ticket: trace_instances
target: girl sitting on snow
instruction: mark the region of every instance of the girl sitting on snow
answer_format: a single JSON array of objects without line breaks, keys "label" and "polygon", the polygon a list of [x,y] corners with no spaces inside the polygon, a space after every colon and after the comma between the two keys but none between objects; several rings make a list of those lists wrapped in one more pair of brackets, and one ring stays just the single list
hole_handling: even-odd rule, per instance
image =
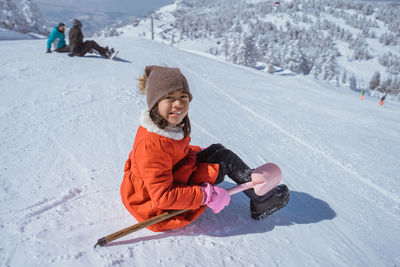
[{"label": "girl sitting on snow", "polygon": [[[166,210],[191,209],[186,212],[148,227],[151,231],[163,231],[182,227],[194,221],[209,206],[216,214],[231,202],[229,194],[225,189],[215,185],[222,182],[226,174],[238,184],[251,181],[252,170],[234,153],[220,144],[216,144],[204,149],[189,144],[191,127],[188,115],[189,106],[192,96],[186,79],[179,69],[157,66],[146,66],[144,75],[139,80],[138,86],[140,91],[147,95],[148,110],[142,112],[140,121],[133,147],[125,164],[123,181],[121,187],[121,195],[123,203],[130,213],[140,222],[161,214]],[[289,191],[286,185],[279,185],[263,196],[257,196],[251,188],[244,192],[250,199],[250,206],[252,219],[260,220],[286,205],[289,199]]]}]

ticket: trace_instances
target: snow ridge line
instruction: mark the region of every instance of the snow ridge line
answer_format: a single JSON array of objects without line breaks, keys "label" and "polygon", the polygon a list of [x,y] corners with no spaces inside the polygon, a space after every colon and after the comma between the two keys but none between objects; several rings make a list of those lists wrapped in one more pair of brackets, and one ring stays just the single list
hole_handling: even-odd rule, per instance
[{"label": "snow ridge line", "polygon": [[329,161],[344,170],[358,179],[362,182],[371,187],[382,194],[387,198],[389,198],[398,203],[400,203],[400,198],[388,191],[380,187],[375,184],[370,180],[365,178],[360,175],[354,170],[344,165],[340,162],[322,151],[315,148],[301,139],[287,131],[283,128],[272,121],[267,119],[260,114],[254,111],[250,108],[244,105],[226,93],[217,86],[211,81],[206,81],[214,87],[222,94],[229,99],[238,106],[254,116],[262,120],[292,139],[314,152],[321,155]]}]

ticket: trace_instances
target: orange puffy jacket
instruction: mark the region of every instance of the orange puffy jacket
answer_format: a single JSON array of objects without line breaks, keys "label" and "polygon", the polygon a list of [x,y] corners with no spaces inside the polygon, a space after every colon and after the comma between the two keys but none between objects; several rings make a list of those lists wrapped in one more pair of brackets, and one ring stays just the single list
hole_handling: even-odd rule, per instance
[{"label": "orange puffy jacket", "polygon": [[179,228],[187,225],[196,219],[205,210],[206,206],[202,206],[203,192],[199,185],[205,182],[214,183],[218,175],[219,164],[196,163],[196,153],[200,151],[200,147],[189,145],[190,137],[183,138],[183,131],[176,131],[172,128],[160,129],[150,119],[147,112],[143,112],[141,119],[141,124],[138,129],[132,150],[125,164],[124,175],[121,190],[122,202],[131,214],[140,222],[160,214],[167,210],[190,209],[189,211],[153,225],[146,227],[156,232]]}]

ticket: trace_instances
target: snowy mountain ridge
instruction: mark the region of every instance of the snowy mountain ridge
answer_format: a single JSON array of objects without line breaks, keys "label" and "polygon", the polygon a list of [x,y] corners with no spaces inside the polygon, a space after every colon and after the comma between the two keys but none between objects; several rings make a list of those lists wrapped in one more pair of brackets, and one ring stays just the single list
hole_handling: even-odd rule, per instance
[{"label": "snowy mountain ridge", "polygon": [[[400,4],[388,2],[356,2],[340,0],[328,1],[323,0],[263,1],[198,1],[186,2],[178,1],[169,6],[162,8],[153,15],[154,39],[178,47],[206,52],[233,63],[251,67],[278,74],[283,70],[289,70],[293,75],[300,74],[310,75],[317,79],[329,80],[333,83],[347,86],[354,90],[378,91],[396,96],[400,95],[400,12]],[[114,35],[136,36],[151,39],[151,20],[149,16],[137,23],[112,30]]]},{"label": "snowy mountain ridge", "polygon": [[49,32],[44,25],[42,15],[36,3],[32,0],[22,0],[18,1],[12,0],[0,0],[0,30],[1,32],[0,37],[7,40],[25,38],[30,39],[43,38],[50,33]]}]

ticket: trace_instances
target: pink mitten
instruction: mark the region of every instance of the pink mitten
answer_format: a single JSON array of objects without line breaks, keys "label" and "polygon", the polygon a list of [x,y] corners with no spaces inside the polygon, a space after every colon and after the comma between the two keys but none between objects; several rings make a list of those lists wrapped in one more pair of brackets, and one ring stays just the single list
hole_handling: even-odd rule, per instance
[{"label": "pink mitten", "polygon": [[229,205],[230,200],[230,196],[228,192],[224,189],[220,187],[211,185],[210,183],[204,183],[202,186],[203,191],[204,195],[204,199],[203,204],[209,206],[207,207],[211,208],[214,213],[219,213],[224,207]]}]

